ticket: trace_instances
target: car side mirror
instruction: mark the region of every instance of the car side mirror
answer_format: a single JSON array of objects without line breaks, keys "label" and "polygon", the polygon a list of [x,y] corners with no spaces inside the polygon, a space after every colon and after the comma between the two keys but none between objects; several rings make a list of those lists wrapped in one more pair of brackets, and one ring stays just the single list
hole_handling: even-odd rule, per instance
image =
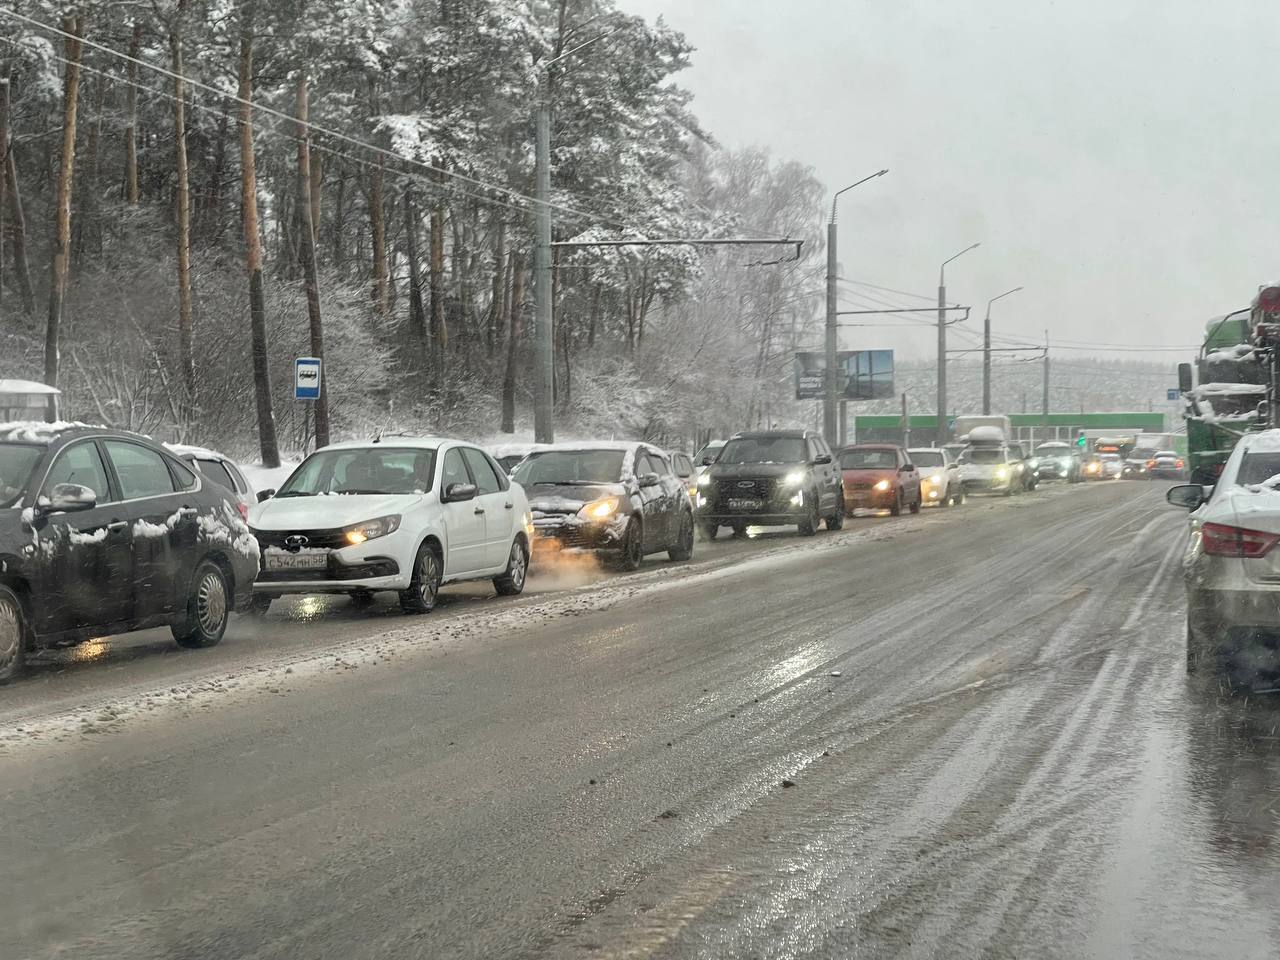
[{"label": "car side mirror", "polygon": [[257,502],[261,503],[269,499],[276,494],[276,490],[273,488],[268,488],[257,492],[256,496]]},{"label": "car side mirror", "polygon": [[449,485],[446,489],[442,501],[446,503],[468,501],[475,498],[478,492],[476,485],[470,483],[460,482],[456,482]]},{"label": "car side mirror", "polygon": [[715,461],[714,455],[707,454],[703,456],[700,462],[702,466],[708,466],[712,465]]},{"label": "car side mirror", "polygon": [[1172,505],[1190,510],[1194,510],[1203,504],[1208,499],[1206,488],[1199,484],[1178,484],[1166,490],[1166,501]]},{"label": "car side mirror", "polygon": [[97,503],[96,491],[88,487],[76,484],[65,483],[55,485],[47,501],[43,499],[37,506],[45,513],[69,513],[93,509]]},{"label": "car side mirror", "polygon": [[899,467],[899,473],[908,473],[914,470],[914,464],[904,464]]},{"label": "car side mirror", "polygon": [[638,485],[643,488],[657,486],[660,482],[659,474],[650,472],[640,475],[637,479]]},{"label": "car side mirror", "polygon": [[813,463],[815,465],[822,465],[831,464],[833,461],[832,454],[820,453],[814,458]]}]

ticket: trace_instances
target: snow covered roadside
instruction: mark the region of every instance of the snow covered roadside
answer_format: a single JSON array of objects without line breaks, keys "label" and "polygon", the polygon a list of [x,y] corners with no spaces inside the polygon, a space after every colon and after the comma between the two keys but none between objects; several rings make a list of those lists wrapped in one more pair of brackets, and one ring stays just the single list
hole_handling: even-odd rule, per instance
[{"label": "snow covered roadside", "polygon": [[268,468],[259,463],[249,464],[239,464],[240,468],[255,493],[267,489],[278,489],[288,477],[298,466],[301,461],[283,461],[280,467]]}]

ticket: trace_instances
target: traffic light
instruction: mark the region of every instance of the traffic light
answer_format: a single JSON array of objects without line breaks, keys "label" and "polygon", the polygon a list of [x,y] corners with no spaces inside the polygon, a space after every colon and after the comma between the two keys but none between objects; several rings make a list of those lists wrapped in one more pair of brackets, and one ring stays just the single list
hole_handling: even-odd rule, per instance
[{"label": "traffic light", "polygon": [[1076,439],[1076,445],[1082,449],[1086,447],[1087,443],[1087,439],[1083,434]]}]

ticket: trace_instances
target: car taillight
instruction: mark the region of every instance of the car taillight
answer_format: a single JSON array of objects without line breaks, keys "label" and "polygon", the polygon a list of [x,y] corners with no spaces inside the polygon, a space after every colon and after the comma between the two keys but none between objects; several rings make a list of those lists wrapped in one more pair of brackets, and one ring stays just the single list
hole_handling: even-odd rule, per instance
[{"label": "car taillight", "polygon": [[1183,469],[1184,465],[1184,461],[1180,459],[1176,461],[1176,469]]},{"label": "car taillight", "polygon": [[1156,468],[1156,460],[1148,460],[1146,465],[1148,470]]},{"label": "car taillight", "polygon": [[1276,543],[1280,541],[1280,535],[1215,523],[1204,523],[1201,529],[1202,544],[1206,555],[1230,557],[1259,558],[1267,554]]},{"label": "car taillight", "polygon": [[248,505],[241,501],[237,501],[237,508],[243,520],[247,522],[249,513]]}]

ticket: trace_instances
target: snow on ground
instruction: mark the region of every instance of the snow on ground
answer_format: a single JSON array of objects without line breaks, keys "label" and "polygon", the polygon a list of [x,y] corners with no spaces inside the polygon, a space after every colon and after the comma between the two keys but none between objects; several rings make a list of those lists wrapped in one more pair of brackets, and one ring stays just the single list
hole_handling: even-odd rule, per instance
[{"label": "snow on ground", "polygon": [[255,493],[265,489],[278,489],[297,467],[300,461],[284,461],[279,467],[269,468],[259,463],[251,464],[240,464],[241,470]]}]

